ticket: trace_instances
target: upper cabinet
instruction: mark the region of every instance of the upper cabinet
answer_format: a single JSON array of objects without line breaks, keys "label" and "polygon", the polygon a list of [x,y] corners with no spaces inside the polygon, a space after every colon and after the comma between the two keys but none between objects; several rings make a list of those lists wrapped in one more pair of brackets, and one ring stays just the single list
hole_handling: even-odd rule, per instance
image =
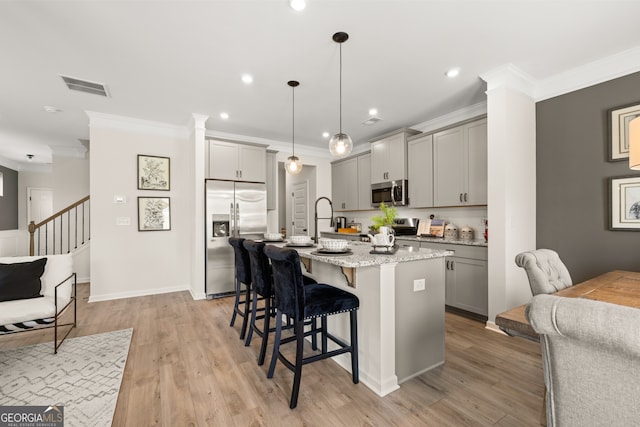
[{"label": "upper cabinet", "polygon": [[487,205],[487,122],[485,118],[433,134],[433,189],[434,206]]},{"label": "upper cabinet", "polygon": [[397,180],[407,179],[407,137],[420,132],[410,129],[404,128],[400,130],[371,141],[371,184]]},{"label": "upper cabinet", "polygon": [[434,207],[433,192],[433,135],[417,135],[410,138],[408,142],[408,163],[409,199],[410,207],[417,208]]},{"label": "upper cabinet", "polygon": [[266,182],[266,147],[216,140],[209,140],[209,162],[208,177],[215,179],[262,182]]},{"label": "upper cabinet", "polygon": [[370,181],[371,171],[370,152],[346,159],[332,162],[332,201],[334,211],[346,211],[371,209],[371,185]]},{"label": "upper cabinet", "polygon": [[332,199],[334,211],[349,210],[354,210],[358,209],[358,163],[357,158],[352,158],[332,163]]},{"label": "upper cabinet", "polygon": [[277,209],[277,159],[276,157],[277,151],[271,150],[267,150],[266,157],[266,170],[267,204],[267,210],[273,210]]}]

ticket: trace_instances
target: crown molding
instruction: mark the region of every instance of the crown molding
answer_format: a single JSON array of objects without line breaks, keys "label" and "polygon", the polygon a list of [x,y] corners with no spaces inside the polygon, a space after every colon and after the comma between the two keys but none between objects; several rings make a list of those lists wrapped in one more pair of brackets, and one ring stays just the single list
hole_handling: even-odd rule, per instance
[{"label": "crown molding", "polygon": [[454,111],[430,120],[409,127],[422,132],[429,132],[449,126],[470,119],[487,114],[487,103],[485,101]]},{"label": "crown molding", "polygon": [[91,111],[85,111],[90,120],[89,127],[96,129],[113,129],[143,134],[149,134],[173,138],[187,138],[189,134],[188,130],[186,126],[180,126],[159,122],[121,116]]},{"label": "crown molding", "polygon": [[569,70],[546,79],[539,82],[536,88],[535,95],[535,100],[540,101],[571,92],[611,80],[640,71],[640,47],[635,47],[613,55],[606,57],[597,60]]},{"label": "crown molding", "polygon": [[51,148],[53,156],[58,156],[65,157],[85,159],[88,149],[83,145],[75,147],[63,146],[58,146],[52,145],[54,146],[48,146]]},{"label": "crown molding", "polygon": [[505,64],[480,75],[480,76],[487,84],[487,93],[497,88],[506,87],[516,90],[534,99],[535,92],[537,85],[537,81],[532,77],[511,63]]}]

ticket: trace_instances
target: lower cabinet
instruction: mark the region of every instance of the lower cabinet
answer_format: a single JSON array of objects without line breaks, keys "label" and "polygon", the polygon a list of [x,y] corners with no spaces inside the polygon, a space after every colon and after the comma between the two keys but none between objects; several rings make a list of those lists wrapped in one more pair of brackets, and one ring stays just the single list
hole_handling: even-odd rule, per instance
[{"label": "lower cabinet", "polygon": [[445,281],[446,285],[445,294],[445,304],[456,309],[463,310],[485,318],[488,314],[488,275],[487,248],[482,246],[475,246],[455,245],[443,243],[429,243],[421,242],[420,247],[427,248],[453,251],[454,255],[446,258],[445,264],[446,268]]}]

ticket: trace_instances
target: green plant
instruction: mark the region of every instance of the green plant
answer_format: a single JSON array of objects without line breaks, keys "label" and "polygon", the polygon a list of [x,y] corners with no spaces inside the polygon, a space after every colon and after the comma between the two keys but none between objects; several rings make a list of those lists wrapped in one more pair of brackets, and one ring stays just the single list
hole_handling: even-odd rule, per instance
[{"label": "green plant", "polygon": [[383,203],[381,203],[379,208],[382,214],[373,216],[371,219],[373,224],[370,228],[374,231],[378,231],[381,226],[391,226],[395,225],[394,219],[396,218],[397,212],[396,208],[392,206],[388,206]]}]

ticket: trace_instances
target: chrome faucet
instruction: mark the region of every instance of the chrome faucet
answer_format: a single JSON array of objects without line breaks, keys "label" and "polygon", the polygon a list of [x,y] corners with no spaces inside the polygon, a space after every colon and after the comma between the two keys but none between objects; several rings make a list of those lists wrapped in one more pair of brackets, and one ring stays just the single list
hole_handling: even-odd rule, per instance
[{"label": "chrome faucet", "polygon": [[[330,219],[330,226],[332,227],[334,226],[333,211],[333,207],[332,202],[328,197],[322,196],[317,199],[315,203],[314,214],[315,225],[314,234],[314,240],[317,244],[318,242],[318,219],[326,219]],[[321,199],[326,199],[328,202],[330,206],[331,210],[331,216],[327,218],[328,217],[319,218],[318,215],[317,209],[318,203]]]}]

